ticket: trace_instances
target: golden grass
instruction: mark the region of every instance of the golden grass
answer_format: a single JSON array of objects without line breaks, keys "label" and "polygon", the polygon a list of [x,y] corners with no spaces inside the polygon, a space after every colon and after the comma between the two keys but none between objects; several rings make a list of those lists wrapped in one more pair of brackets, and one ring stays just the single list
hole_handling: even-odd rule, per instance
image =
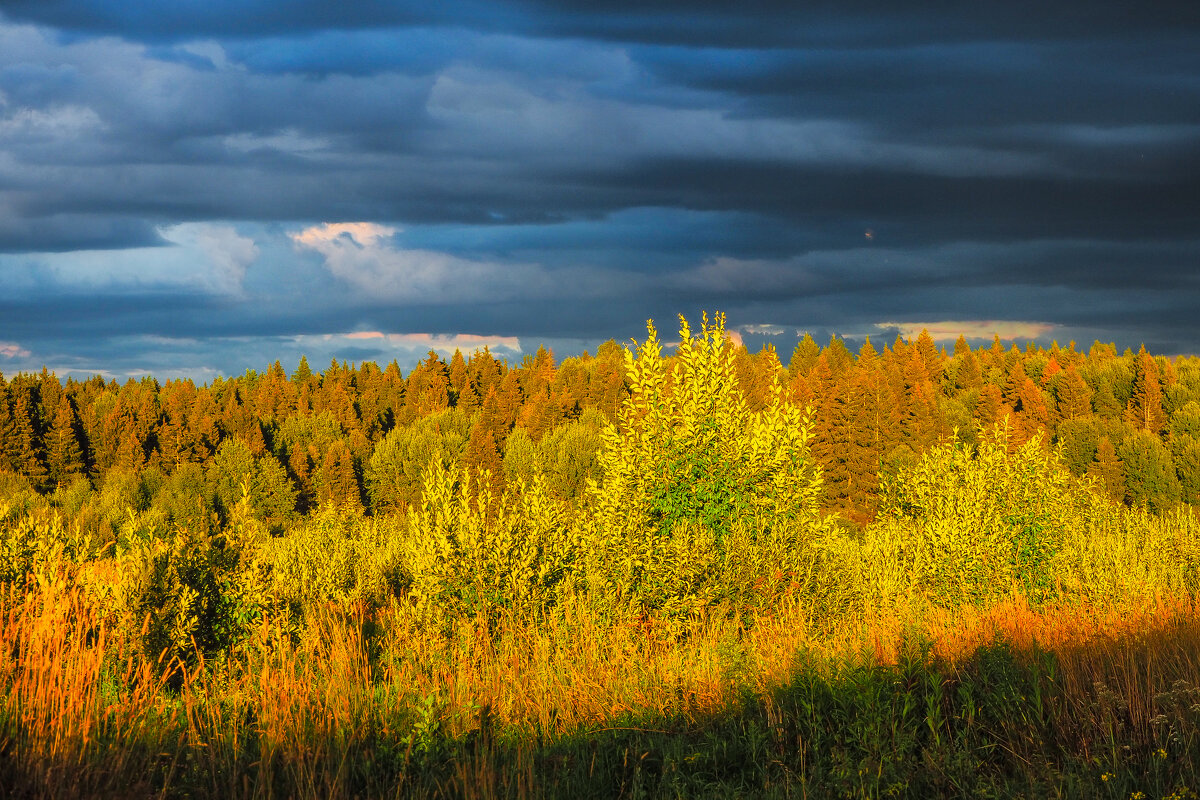
[{"label": "golden grass", "polygon": [[696,622],[680,637],[677,626],[634,615],[603,621],[584,601],[568,602],[540,622],[473,620],[435,631],[403,604],[370,612],[328,607],[313,613],[299,631],[265,620],[235,658],[191,672],[174,695],[132,645],[100,620],[83,592],[58,581],[7,590],[0,622],[0,739],[5,756],[29,784],[46,788],[45,794],[121,794],[185,768],[220,796],[268,796],[275,780],[311,797],[341,795],[355,754],[379,740],[395,741],[402,760],[412,757],[433,735],[468,736],[485,722],[512,736],[567,735],[635,724],[634,719],[702,719],[747,691],[764,699],[793,677],[801,652],[817,657],[816,663],[898,663],[908,642],[924,641],[930,655],[952,665],[967,662],[980,647],[1004,641],[1020,653],[1053,652],[1059,698],[1056,735],[1088,752],[1104,740],[1105,725],[1120,725],[1127,739],[1149,746],[1161,739],[1159,728],[1200,696],[1200,609],[1192,598],[1160,597],[1120,605],[1035,607],[1013,597],[984,609],[907,609],[904,613],[864,614],[817,633],[800,603],[786,603],[754,620],[740,622],[718,615]]}]

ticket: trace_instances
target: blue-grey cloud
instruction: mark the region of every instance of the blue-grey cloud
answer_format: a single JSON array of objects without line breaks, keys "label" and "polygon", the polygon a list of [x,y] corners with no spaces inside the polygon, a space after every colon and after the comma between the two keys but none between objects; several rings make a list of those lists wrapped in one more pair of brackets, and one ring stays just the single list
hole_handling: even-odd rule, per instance
[{"label": "blue-grey cloud", "polygon": [[[866,336],[884,322],[1007,320],[1052,324],[1049,335],[1155,342],[1171,352],[1200,349],[1196,276],[1200,253],[1200,24],[1191,5],[1163,4],[1131,14],[1123,3],[946,5],[918,12],[883,3],[536,2],[398,3],[177,3],[9,0],[0,9],[0,371],[39,362],[205,370],[260,367],[273,348],[319,347],[323,356],[353,358],[391,351],[374,341],[336,339],[354,332],[512,336],[533,347],[542,338],[570,347],[640,334],[644,319],[723,307],[733,323]],[[304,243],[304,231],[342,231]],[[390,232],[358,239],[349,230]]]}]

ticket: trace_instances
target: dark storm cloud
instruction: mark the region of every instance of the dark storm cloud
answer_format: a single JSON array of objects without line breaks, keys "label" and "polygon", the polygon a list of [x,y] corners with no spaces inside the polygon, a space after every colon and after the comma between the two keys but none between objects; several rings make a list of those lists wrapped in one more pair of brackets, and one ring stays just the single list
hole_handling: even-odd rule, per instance
[{"label": "dark storm cloud", "polygon": [[964,5],[950,2],[927,3],[916,9],[873,0],[844,0],[798,4],[789,0],[756,0],[736,4],[706,0],[683,3],[673,0],[638,1],[626,0],[530,0],[504,3],[467,0],[450,5],[372,0],[347,4],[332,4],[319,0],[283,4],[269,0],[212,0],[164,4],[151,0],[7,0],[3,7],[10,16],[70,31],[158,40],[200,37],[255,37],[280,31],[301,32],[438,24],[492,30],[514,30],[526,34],[629,40],[765,46],[809,45],[832,39],[896,42],[990,38],[1083,38],[1189,28],[1200,24],[1200,13],[1193,4],[1167,2],[1137,8],[1116,0],[1047,4],[1033,1],[995,0]]},{"label": "dark storm cloud", "polygon": [[0,218],[0,252],[18,253],[27,252],[67,252],[76,250],[119,249],[162,245],[164,241],[154,228],[143,220],[92,214],[53,213],[45,217],[7,220]]},{"label": "dark storm cloud", "polygon": [[[352,332],[445,332],[579,343],[641,335],[647,316],[669,331],[676,311],[725,308],[733,324],[840,332],[859,341],[886,322],[995,319],[1036,322],[1066,335],[1153,341],[1172,351],[1200,349],[1198,266],[1200,261],[1200,6],[1169,3],[1133,10],[1126,4],[938,3],[916,11],[883,2],[605,2],[329,3],[12,1],[0,3],[0,334],[0,369],[10,369],[18,352],[71,364],[197,364],[197,371],[253,366],[273,348],[315,347],[334,358],[386,357],[384,340],[320,338]],[[366,225],[359,232],[300,240],[326,221]]]}]

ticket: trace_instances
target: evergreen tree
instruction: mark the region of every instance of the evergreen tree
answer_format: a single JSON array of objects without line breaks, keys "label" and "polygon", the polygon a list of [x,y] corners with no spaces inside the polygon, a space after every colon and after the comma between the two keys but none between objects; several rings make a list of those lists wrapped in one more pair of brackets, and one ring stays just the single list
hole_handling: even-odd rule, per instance
[{"label": "evergreen tree", "polygon": [[1200,440],[1190,436],[1184,436],[1178,441],[1172,443],[1173,459],[1181,490],[1181,499],[1185,502],[1195,505],[1200,503]]},{"label": "evergreen tree", "polygon": [[835,335],[831,335],[829,343],[822,352],[826,357],[827,362],[835,377],[839,377],[847,371],[854,362],[854,358],[846,346],[843,340]]},{"label": "evergreen tree", "polygon": [[525,400],[517,371],[511,369],[501,381],[500,385],[496,392],[495,397],[503,434],[498,436],[497,445],[502,448],[508,431],[515,425],[521,407]]},{"label": "evergreen tree", "polygon": [[1018,418],[1019,422],[1019,442],[1028,441],[1049,425],[1049,415],[1044,394],[1031,378],[1026,377],[1018,392],[1018,400],[1020,411]]},{"label": "evergreen tree", "polygon": [[457,407],[461,402],[463,395],[469,388],[469,375],[466,362],[460,350],[456,348],[449,366],[449,376],[450,404]]},{"label": "evergreen tree", "polygon": [[414,420],[443,410],[449,407],[449,369],[439,358],[436,352],[431,350],[426,358],[410,374],[406,385],[403,424],[409,424]]},{"label": "evergreen tree", "polygon": [[1083,419],[1092,415],[1092,391],[1075,367],[1071,366],[1064,371],[1062,379],[1056,384],[1056,413],[1059,420]]},{"label": "evergreen tree", "polygon": [[612,422],[616,422],[618,410],[626,394],[625,379],[625,350],[611,338],[599,347],[595,357],[589,363],[591,371],[588,387],[588,395],[589,405],[598,409]]},{"label": "evergreen tree", "polygon": [[71,477],[83,473],[84,467],[76,429],[76,418],[69,399],[65,396],[61,396],[46,439],[46,455],[48,480],[55,488],[59,488],[69,481]]},{"label": "evergreen tree", "polygon": [[1105,419],[1114,419],[1120,416],[1122,407],[1114,392],[1112,382],[1103,378],[1096,387],[1092,399],[1092,407],[1097,415]]},{"label": "evergreen tree", "polygon": [[317,500],[322,505],[331,504],[352,513],[362,513],[361,492],[351,453],[344,440],[339,439],[330,445],[314,478],[317,492]]},{"label": "evergreen tree", "polygon": [[1159,377],[1159,370],[1154,358],[1147,354],[1143,345],[1135,360],[1132,395],[1126,407],[1126,417],[1139,429],[1156,435],[1161,433],[1166,426],[1167,419],[1163,407],[1163,395]]},{"label": "evergreen tree", "polygon": [[314,376],[307,360],[306,356],[302,355],[296,369],[292,375],[292,382],[298,384],[308,384],[313,380]]},{"label": "evergreen tree", "polygon": [[45,488],[48,476],[42,457],[41,449],[37,434],[34,428],[32,416],[33,412],[27,391],[16,392],[12,413],[15,461],[16,471],[26,477],[34,487],[40,490]]},{"label": "evergreen tree", "polygon": [[1062,448],[1063,461],[1073,474],[1082,475],[1087,471],[1095,459],[1100,438],[1093,419],[1084,417],[1063,420],[1057,428],[1056,441]]},{"label": "evergreen tree", "polygon": [[284,520],[295,511],[298,493],[296,488],[288,477],[286,470],[274,456],[268,453],[258,460],[255,469],[251,495],[253,506],[258,515],[267,522],[276,522]]},{"label": "evergreen tree", "polygon": [[1170,508],[1180,502],[1181,490],[1174,463],[1168,450],[1156,435],[1146,430],[1139,430],[1122,441],[1116,452],[1125,466],[1124,475],[1126,487],[1126,499],[1132,506],[1145,506],[1156,513]]},{"label": "evergreen tree", "polygon": [[15,421],[10,404],[7,388],[0,379],[0,472],[16,472],[18,463],[18,453]]},{"label": "evergreen tree", "polygon": [[923,328],[916,341],[914,347],[920,357],[926,372],[930,379],[935,381],[939,379],[942,371],[942,359],[937,347],[927,329]]},{"label": "evergreen tree", "polygon": [[1110,497],[1118,502],[1123,502],[1126,494],[1126,488],[1124,478],[1124,468],[1109,437],[1102,437],[1098,443],[1095,459],[1087,472],[1096,479],[1102,488]]},{"label": "evergreen tree", "polygon": [[788,368],[791,377],[794,378],[799,375],[807,375],[815,364],[821,350],[811,335],[806,331],[803,337],[793,350]]},{"label": "evergreen tree", "polygon": [[960,356],[956,354],[955,388],[960,391],[978,390],[981,386],[983,381],[982,371],[977,356],[972,352],[968,350]]},{"label": "evergreen tree", "polygon": [[240,439],[227,439],[219,447],[205,473],[206,482],[210,492],[217,502],[218,508],[228,516],[243,496],[243,490],[248,493],[252,490],[255,474],[255,458],[248,445]]},{"label": "evergreen tree", "polygon": [[999,386],[988,382],[980,388],[978,401],[974,411],[974,417],[979,428],[983,430],[987,430],[998,421],[1003,403],[1002,392]]},{"label": "evergreen tree", "polygon": [[1062,367],[1052,355],[1042,372],[1040,382],[1042,387],[1048,388],[1055,379],[1062,371]]}]

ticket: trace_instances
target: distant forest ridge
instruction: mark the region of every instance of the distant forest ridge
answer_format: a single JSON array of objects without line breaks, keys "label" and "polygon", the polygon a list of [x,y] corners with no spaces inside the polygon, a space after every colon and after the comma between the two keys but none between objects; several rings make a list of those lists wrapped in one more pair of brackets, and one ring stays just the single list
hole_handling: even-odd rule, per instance
[{"label": "distant forest ridge", "polygon": [[[0,483],[57,497],[62,503],[110,484],[135,506],[155,505],[179,516],[222,517],[244,496],[266,521],[282,521],[329,503],[371,515],[402,511],[419,498],[421,472],[435,454],[489,477],[497,488],[540,467],[562,499],[577,500],[595,465],[602,427],[613,422],[628,391],[625,348],[610,340],[595,353],[557,361],[544,347],[514,366],[483,349],[446,360],[433,352],[405,376],[397,365],[331,363],[323,373],[313,372],[304,358],[289,376],[278,361],[266,370],[197,386],[192,380],[61,381],[51,372],[0,377]],[[879,352],[868,339],[856,355],[836,336],[823,348],[808,335],[798,342],[785,369],[772,346],[755,353],[736,347],[736,379],[751,411],[765,407],[777,374],[790,401],[813,410],[812,453],[824,470],[824,508],[859,526],[874,519],[881,482],[951,435],[971,445],[992,424],[1007,424],[1014,447],[1040,434],[1047,447],[1060,446],[1066,466],[1077,475],[1091,474],[1115,501],[1156,510],[1200,502],[1200,358],[1156,356],[1097,343],[1086,353],[1054,346],[971,348],[963,338],[947,353],[925,332],[912,341],[899,337]]]}]

